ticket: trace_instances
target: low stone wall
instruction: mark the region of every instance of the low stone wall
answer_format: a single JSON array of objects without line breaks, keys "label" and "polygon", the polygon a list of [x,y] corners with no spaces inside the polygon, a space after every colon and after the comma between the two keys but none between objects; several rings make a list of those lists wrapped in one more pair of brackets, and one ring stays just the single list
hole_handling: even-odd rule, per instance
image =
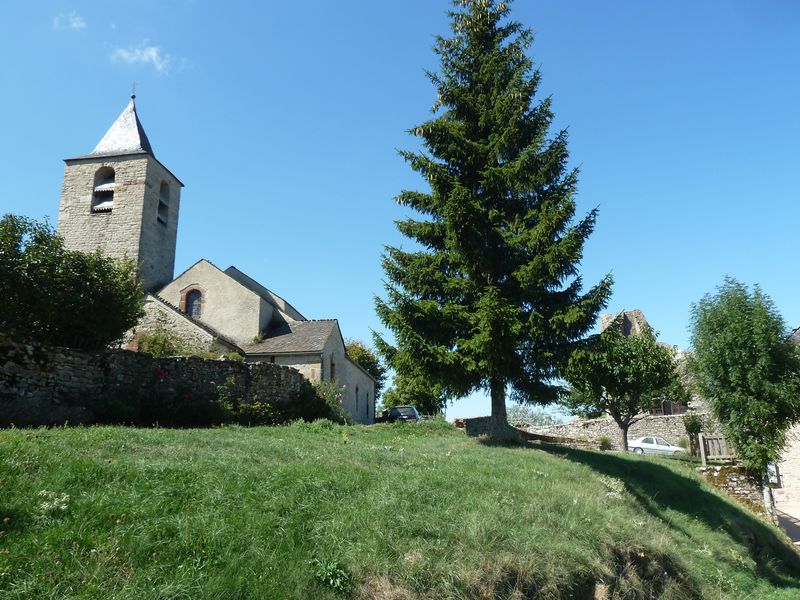
[{"label": "low stone wall", "polygon": [[[591,440],[596,440],[602,436],[608,437],[611,443],[612,449],[620,450],[620,430],[617,424],[609,416],[596,419],[576,419],[564,424],[546,427],[531,428],[529,431],[533,433]],[[647,435],[659,436],[674,444],[683,438],[688,440],[683,419],[685,415],[647,415],[631,426],[628,432],[628,438],[636,438]],[[713,427],[712,418],[706,413],[696,413],[704,417],[706,422]],[[707,431],[709,434],[716,433],[716,429]]]},{"label": "low stone wall", "polygon": [[758,514],[763,515],[765,514],[759,478],[739,466],[732,465],[730,466],[717,466],[701,467],[697,470],[715,487],[723,491]]},{"label": "low stone wall", "polygon": [[276,404],[287,403],[309,383],[298,371],[287,367],[264,363],[206,360],[195,357],[154,358],[150,355],[123,350],[92,352],[46,346],[22,341],[0,331],[0,426],[24,426],[89,423],[94,419],[93,408],[109,401],[122,402],[132,398],[155,397],[172,394],[194,394],[200,397],[215,397],[218,387],[232,376],[234,383],[233,393],[245,402],[261,401]]}]

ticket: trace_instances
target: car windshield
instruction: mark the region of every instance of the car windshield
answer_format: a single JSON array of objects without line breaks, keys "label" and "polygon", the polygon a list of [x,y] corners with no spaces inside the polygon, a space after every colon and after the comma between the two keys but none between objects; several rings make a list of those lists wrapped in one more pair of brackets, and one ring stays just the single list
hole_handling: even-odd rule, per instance
[{"label": "car windshield", "polygon": [[405,416],[414,416],[415,411],[414,407],[408,406],[399,406],[401,407],[396,407],[392,409],[392,413],[395,414]]}]

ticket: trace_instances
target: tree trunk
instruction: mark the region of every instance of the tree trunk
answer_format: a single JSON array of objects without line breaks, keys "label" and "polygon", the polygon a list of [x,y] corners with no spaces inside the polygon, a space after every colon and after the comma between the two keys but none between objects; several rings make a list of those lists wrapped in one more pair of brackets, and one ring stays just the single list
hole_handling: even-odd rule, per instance
[{"label": "tree trunk", "polygon": [[505,385],[504,381],[497,379],[492,379],[490,383],[491,390],[491,409],[490,436],[493,440],[500,441],[507,441],[518,440],[519,436],[516,430],[509,425],[507,419]]},{"label": "tree trunk", "polygon": [[762,473],[761,478],[762,498],[766,515],[771,522],[777,525],[777,518],[774,501],[774,496],[771,488],[769,484],[769,478],[768,473]]},{"label": "tree trunk", "polygon": [[621,437],[620,441],[621,443],[621,447],[624,452],[628,452],[628,432],[630,425],[629,423],[618,423],[621,433]]}]

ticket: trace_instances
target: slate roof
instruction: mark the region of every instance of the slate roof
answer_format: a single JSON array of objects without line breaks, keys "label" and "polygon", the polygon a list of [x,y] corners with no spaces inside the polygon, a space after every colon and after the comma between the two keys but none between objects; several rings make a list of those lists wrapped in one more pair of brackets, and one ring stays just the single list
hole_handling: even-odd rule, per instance
[{"label": "slate roof", "polygon": [[791,333],[789,339],[795,343],[800,345],[800,327],[798,327]]},{"label": "slate roof", "polygon": [[88,156],[112,156],[116,155],[145,153],[155,156],[137,114],[135,104],[135,96],[131,96],[130,102],[95,148]]},{"label": "slate roof", "polygon": [[248,354],[314,353],[322,351],[327,341],[333,332],[338,326],[337,320],[290,321],[272,326],[261,342],[241,345],[242,350]]}]

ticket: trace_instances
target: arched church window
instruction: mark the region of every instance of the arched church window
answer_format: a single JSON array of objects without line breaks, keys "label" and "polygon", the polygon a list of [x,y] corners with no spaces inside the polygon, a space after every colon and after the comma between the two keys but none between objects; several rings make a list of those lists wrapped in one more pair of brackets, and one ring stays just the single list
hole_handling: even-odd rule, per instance
[{"label": "arched church window", "polygon": [[91,209],[91,213],[97,213],[112,212],[114,201],[114,191],[116,186],[114,169],[110,167],[102,167],[95,173]]},{"label": "arched church window", "polygon": [[186,311],[188,315],[195,318],[199,318],[201,316],[202,306],[202,293],[198,290],[191,290],[186,296]]},{"label": "arched church window", "polygon": [[169,196],[170,198],[169,186],[166,181],[162,181],[160,189],[157,218],[158,221],[166,226],[169,212]]}]

